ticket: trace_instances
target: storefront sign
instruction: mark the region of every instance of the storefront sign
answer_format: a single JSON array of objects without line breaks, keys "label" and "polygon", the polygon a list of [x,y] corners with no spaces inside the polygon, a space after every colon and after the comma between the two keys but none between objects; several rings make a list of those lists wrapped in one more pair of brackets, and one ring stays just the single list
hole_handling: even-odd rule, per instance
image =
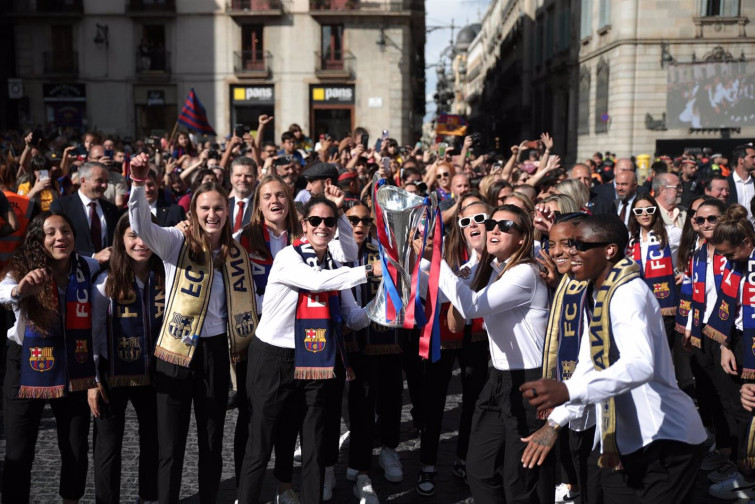
[{"label": "storefront sign", "polygon": [[85,84],[72,83],[70,84],[43,84],[43,97],[44,101],[66,102],[86,102]]},{"label": "storefront sign", "polygon": [[236,104],[274,105],[274,86],[232,86],[232,100]]},{"label": "storefront sign", "polygon": [[353,85],[345,85],[341,86],[311,86],[311,98],[313,104],[338,104],[351,105],[355,103],[355,90]]},{"label": "storefront sign", "polygon": [[165,94],[164,90],[147,90],[147,106],[160,106],[165,104]]}]

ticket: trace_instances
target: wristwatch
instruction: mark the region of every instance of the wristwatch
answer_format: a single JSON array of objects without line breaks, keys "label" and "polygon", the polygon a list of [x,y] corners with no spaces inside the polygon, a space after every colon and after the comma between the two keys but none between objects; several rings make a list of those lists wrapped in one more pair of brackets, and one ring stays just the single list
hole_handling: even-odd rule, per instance
[{"label": "wristwatch", "polygon": [[558,423],[553,420],[549,418],[547,421],[547,426],[554,429],[556,432],[560,431],[561,427]]},{"label": "wristwatch", "polygon": [[367,264],[365,265],[365,269],[367,276],[367,278],[372,278],[374,277],[373,266],[372,264]]}]

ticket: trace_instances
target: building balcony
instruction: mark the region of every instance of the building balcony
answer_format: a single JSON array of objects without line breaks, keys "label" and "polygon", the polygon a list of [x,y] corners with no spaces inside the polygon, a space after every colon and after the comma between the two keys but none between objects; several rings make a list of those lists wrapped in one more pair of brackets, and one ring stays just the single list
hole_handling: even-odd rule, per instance
[{"label": "building balcony", "polygon": [[271,74],[270,61],[273,55],[269,52],[255,51],[247,50],[249,51],[238,51],[234,52],[234,71],[238,78],[263,79],[268,79]]},{"label": "building balcony", "polygon": [[56,52],[43,52],[43,68],[45,76],[57,76],[74,77],[78,76],[78,52],[72,52],[62,53]]},{"label": "building balcony", "polygon": [[350,52],[339,53],[323,56],[320,51],[315,51],[315,57],[316,65],[315,74],[318,78],[326,80],[346,80],[353,78],[352,64],[355,58]]},{"label": "building balcony", "polygon": [[128,0],[126,10],[126,14],[133,16],[139,16],[174,15],[176,11],[175,0]]},{"label": "building balcony", "polygon": [[84,13],[83,0],[11,0],[8,10],[10,14],[22,16],[44,16],[48,15],[63,16],[79,16]]},{"label": "building balcony", "polygon": [[417,0],[309,0],[310,4],[310,14],[313,16],[339,16],[361,14],[385,15],[388,14],[407,14],[412,10],[421,10],[421,1]]},{"label": "building balcony", "polygon": [[226,12],[230,15],[235,17],[272,16],[278,16],[284,13],[284,6],[282,0],[229,0],[226,5]]},{"label": "building balcony", "polygon": [[135,54],[136,68],[137,75],[140,79],[147,80],[169,80],[171,73],[171,53],[162,49],[156,49],[154,50],[137,50]]}]

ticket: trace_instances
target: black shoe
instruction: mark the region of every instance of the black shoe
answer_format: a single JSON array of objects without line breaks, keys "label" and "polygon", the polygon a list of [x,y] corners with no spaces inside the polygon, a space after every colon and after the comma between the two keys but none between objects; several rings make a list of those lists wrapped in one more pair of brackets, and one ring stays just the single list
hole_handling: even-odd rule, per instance
[{"label": "black shoe", "polygon": [[428,472],[420,470],[417,483],[416,490],[419,495],[424,496],[433,496],[435,493],[435,484],[434,480],[437,475],[437,471]]},{"label": "black shoe", "polygon": [[233,392],[229,395],[227,403],[227,410],[236,409],[239,405],[239,399],[238,394],[237,392]]},{"label": "black shoe", "polygon": [[453,474],[466,482],[467,478],[466,468],[466,464],[461,462],[458,459],[453,462],[452,471]]}]

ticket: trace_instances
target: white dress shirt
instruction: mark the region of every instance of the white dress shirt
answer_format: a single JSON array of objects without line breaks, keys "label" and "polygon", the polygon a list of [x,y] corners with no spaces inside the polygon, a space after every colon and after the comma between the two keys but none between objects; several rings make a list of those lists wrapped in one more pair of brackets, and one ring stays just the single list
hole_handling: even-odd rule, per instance
[{"label": "white dress shirt", "polygon": [[[0,283],[0,304],[8,304],[12,307],[16,320],[13,326],[7,332],[7,338],[22,346],[24,337],[27,320],[27,316],[19,311],[18,300],[12,297],[10,292],[19,284],[9,273]],[[92,281],[100,270],[100,266],[97,260],[87,257],[82,256],[86,262],[89,268]],[[58,295],[61,303],[65,304],[65,290],[59,289]],[[65,328],[65,309],[60,309],[59,313]]]},{"label": "white dress shirt", "polygon": [[79,189],[78,194],[82,202],[85,215],[87,219],[88,226],[91,230],[90,208],[89,205],[92,201],[96,202],[96,212],[101,224],[101,243],[106,245],[107,235],[107,223],[102,209],[99,200],[93,200],[86,196]]},{"label": "white dress shirt", "polygon": [[[630,454],[656,440],[673,440],[695,445],[703,442],[707,437],[700,418],[691,399],[678,388],[660,308],[653,294],[641,278],[637,278],[616,289],[609,308],[614,341],[621,357],[609,367],[599,371],[594,368],[591,353],[589,328],[584,329],[577,366],[570,380],[565,382],[570,399],[566,404],[555,408],[548,418],[563,426],[571,419],[568,405],[600,404],[611,397],[615,398],[617,424],[616,428],[618,449],[621,454]],[[596,425],[601,426],[600,418]],[[599,417],[601,408],[597,408]]]},{"label": "white dress shirt", "polygon": [[[132,229],[156,255],[162,259],[165,270],[166,299],[171,299],[180,251],[185,239],[182,231],[173,227],[161,227],[151,221],[151,215],[149,204],[146,199],[143,186],[133,186],[128,204],[130,224]],[[227,307],[223,276],[221,269],[215,269],[210,292],[206,294],[210,296],[205,320],[199,337],[208,337],[225,334],[227,330]],[[218,251],[213,251],[214,256]]]},{"label": "white dress shirt", "polygon": [[248,197],[241,199],[235,198],[233,207],[231,210],[232,215],[231,224],[232,229],[235,224],[238,215],[239,209],[239,202],[244,202],[242,213],[242,222],[243,220],[243,216],[249,207],[252,197],[252,193]]},{"label": "white dress shirt", "polygon": [[499,370],[511,370],[534,369],[542,366],[544,339],[548,315],[548,289],[538,273],[537,267],[531,264],[520,264],[508,270],[500,280],[496,281],[497,276],[504,266],[494,261],[493,270],[487,287],[477,292],[468,287],[463,279],[457,277],[445,261],[441,261],[440,288],[446,297],[465,319],[483,318],[489,337],[491,358],[495,368]]},{"label": "white dress shirt", "polygon": [[755,184],[751,175],[745,180],[742,179],[734,169],[732,172],[732,177],[735,183],[737,198],[738,203],[747,209],[749,219],[753,217],[750,208],[750,203],[753,197],[755,197]]},{"label": "white dress shirt", "polygon": [[257,328],[256,337],[267,344],[284,348],[295,348],[295,331],[296,307],[300,289],[316,292],[337,290],[341,291],[341,313],[345,324],[356,330],[366,327],[369,323],[366,310],[358,306],[350,289],[367,281],[365,267],[326,269],[322,269],[322,264],[315,267],[309,266],[292,246],[288,246],[277,254],[272,266],[266,287],[261,319]]}]

